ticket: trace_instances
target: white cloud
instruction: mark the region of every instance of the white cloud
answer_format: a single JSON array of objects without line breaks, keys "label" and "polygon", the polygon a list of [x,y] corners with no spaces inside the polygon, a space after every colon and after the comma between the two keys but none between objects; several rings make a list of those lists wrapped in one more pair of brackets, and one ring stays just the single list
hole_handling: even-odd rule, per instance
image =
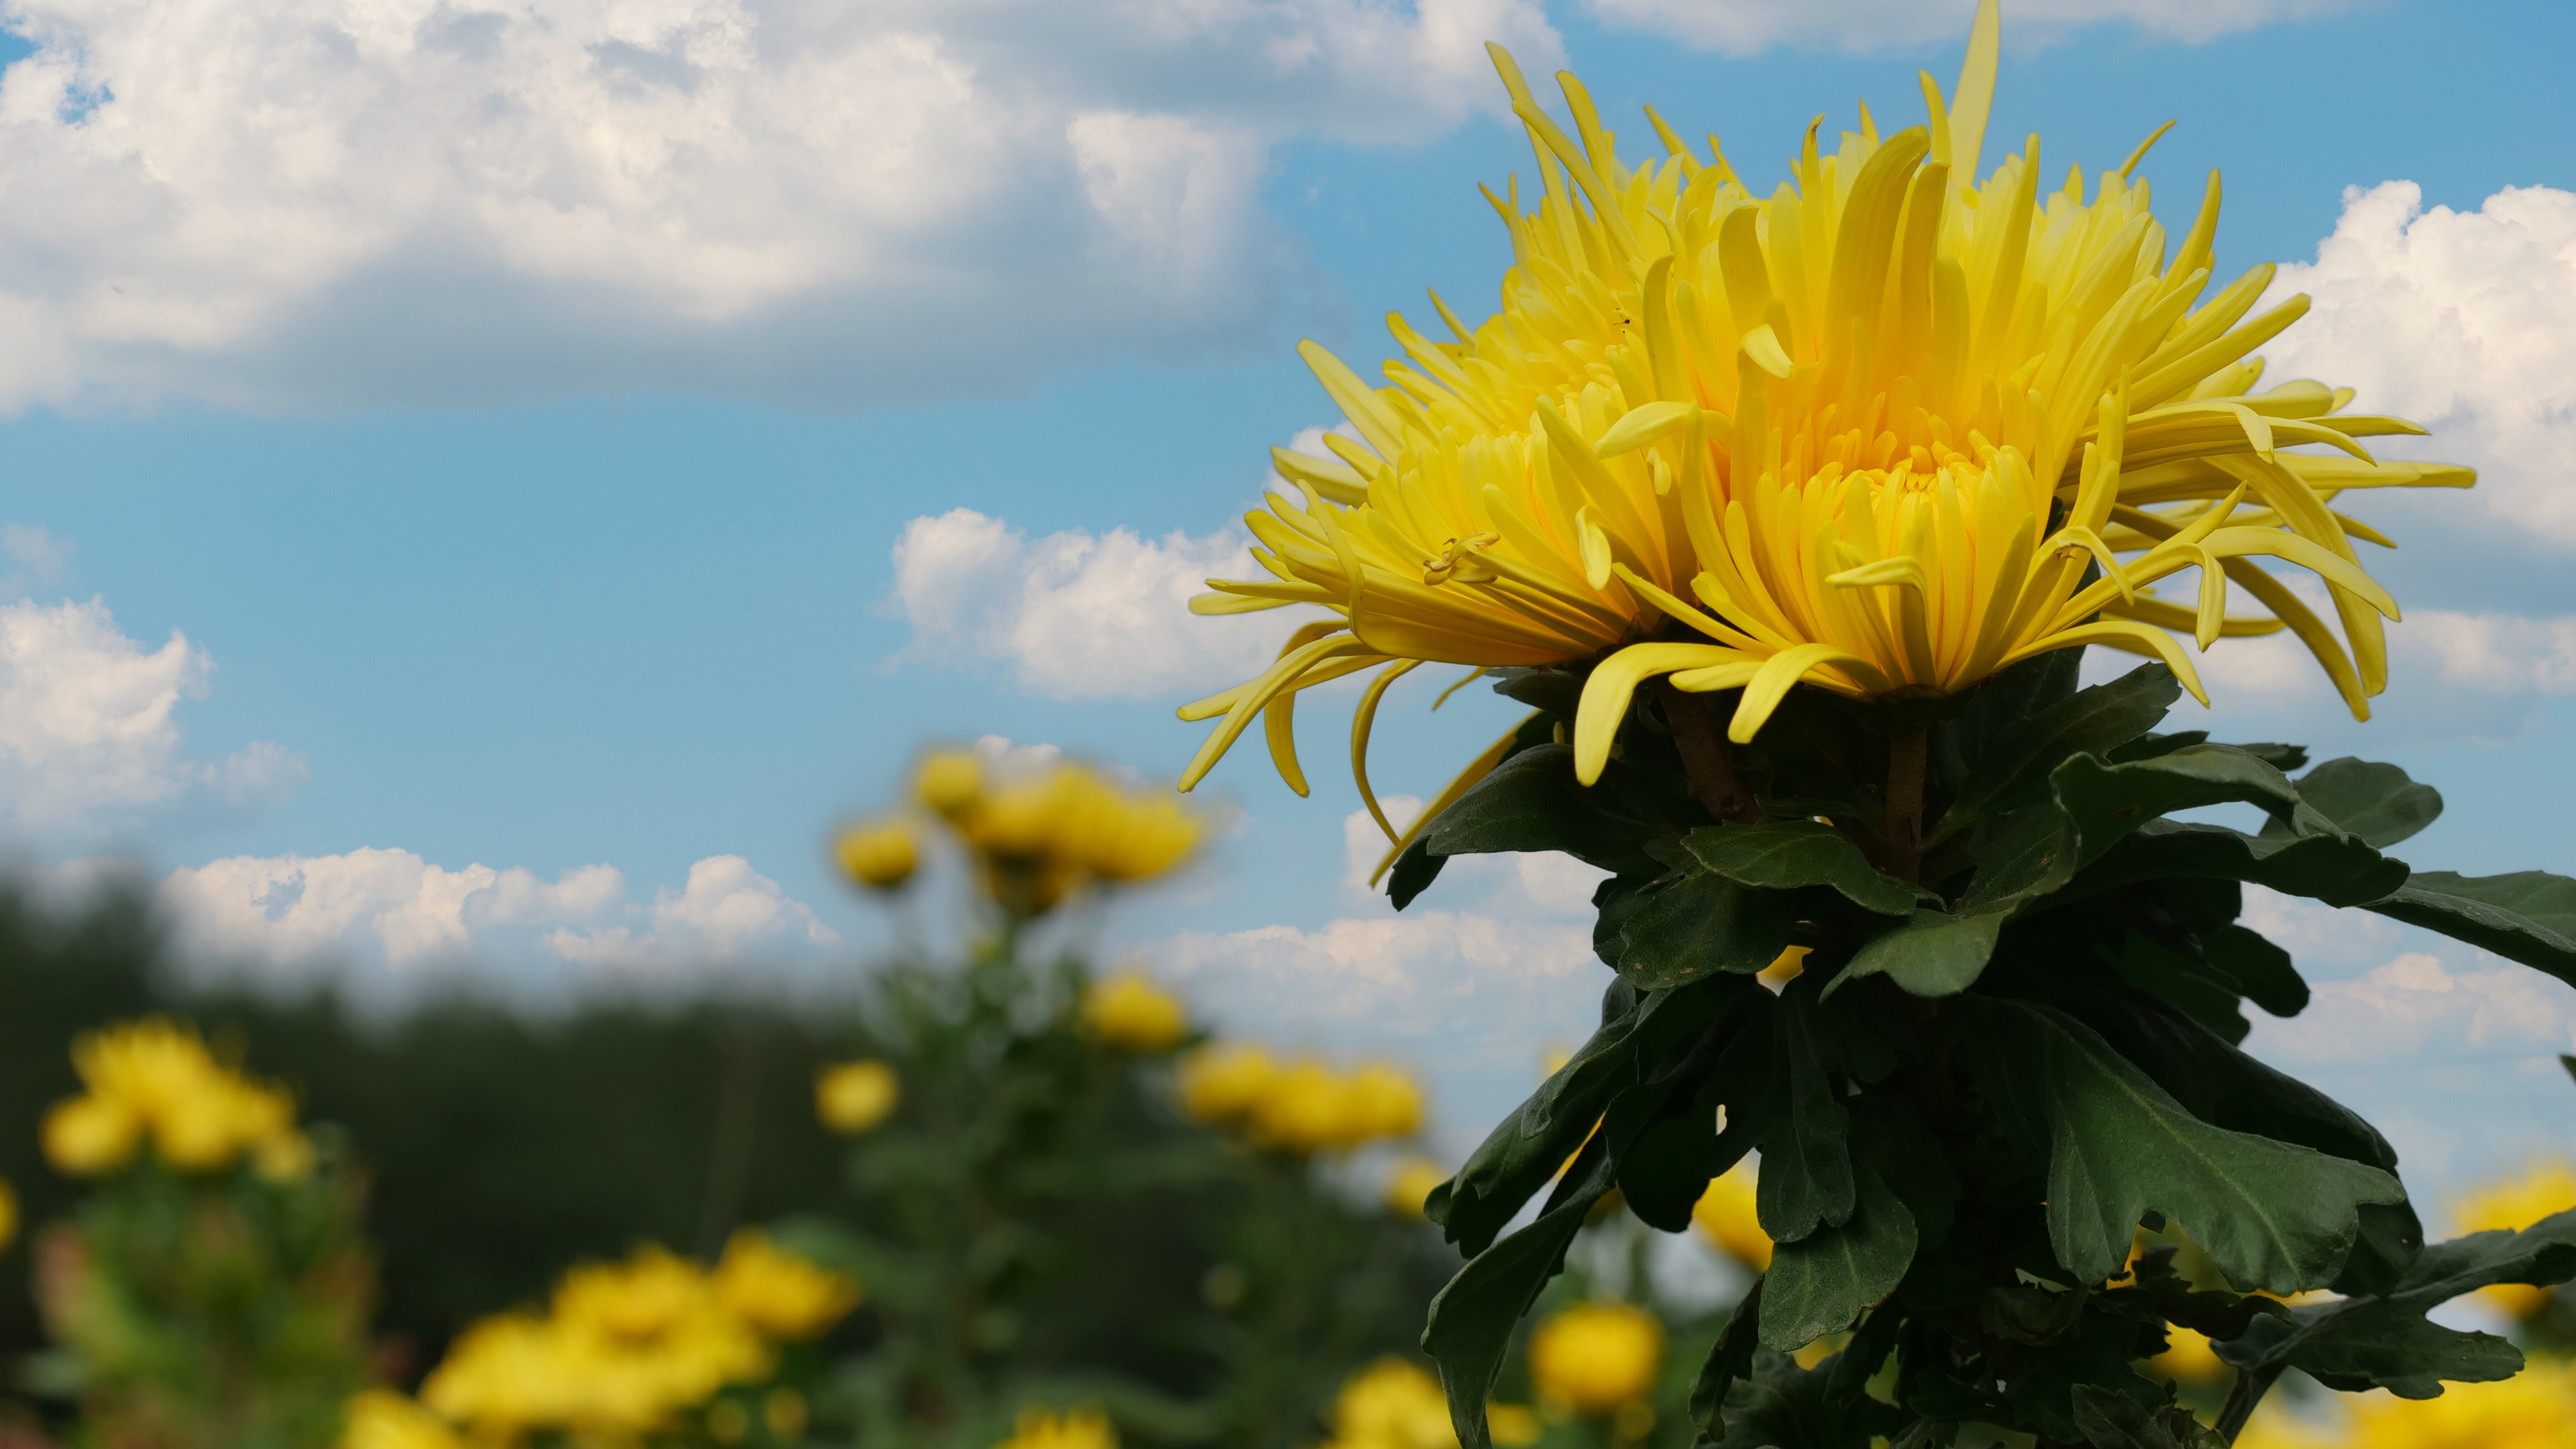
[{"label": "white cloud", "polygon": [[[1827,45],[1859,51],[1965,36],[1978,0],[1718,0],[1590,0],[1590,8],[1611,27],[1651,31],[1699,48],[1747,56],[1781,44]],[[2004,8],[2007,34],[2048,33],[2087,23],[2122,22],[2152,34],[2194,42],[2280,20],[2301,18],[2347,8],[2352,0],[2015,0]]]},{"label": "white cloud", "polygon": [[2412,181],[2389,181],[2369,189],[2348,188],[2336,231],[2320,245],[2315,263],[2283,267],[2272,297],[2309,292],[2315,310],[2267,349],[2275,377],[2315,377],[2358,390],[2357,407],[2409,417],[2434,429],[2430,444],[2410,439],[2396,455],[2446,458],[2479,466],[2482,478],[2469,496],[2476,504],[2557,544],[2576,543],[2576,495],[2563,485],[2564,460],[2576,449],[2576,193],[2544,187],[2505,188],[2472,213],[2422,207],[2422,189]]},{"label": "white cloud", "polygon": [[2330,981],[2315,985],[2310,1006],[2298,1018],[2266,1023],[2262,1048],[2278,1062],[2385,1066],[2399,1061],[2486,1060],[2500,1056],[2543,1057],[2576,1049],[2576,989],[2513,962],[2454,971],[2429,951],[2408,951],[2351,981]]},{"label": "white cloud", "polygon": [[23,592],[57,583],[70,573],[74,544],[40,525],[11,524],[0,528],[0,552],[5,552],[17,569],[0,587],[0,592]]},{"label": "white cloud", "polygon": [[1254,566],[1244,552],[1249,537],[1239,526],[1197,538],[1178,531],[1152,542],[1123,527],[1099,536],[1077,528],[1033,541],[1001,520],[961,508],[908,523],[894,548],[894,606],[912,625],[915,639],[900,658],[949,662],[975,657],[1008,663],[1022,690],[1050,698],[1156,698],[1212,691],[1249,678],[1272,660],[1282,640],[1309,612],[1290,608],[1234,616],[1195,616],[1187,605],[1211,577],[1245,577]]},{"label": "white cloud", "polygon": [[1269,147],[1301,132],[1363,142],[1423,139],[1500,100],[1480,43],[1499,38],[1544,72],[1562,53],[1535,0],[1219,0],[1068,6],[1048,0],[915,0],[851,8],[764,0],[556,0],[523,8],[454,0],[22,0],[9,24],[37,47],[0,85],[0,404],[122,403],[168,395],[277,408],[511,398],[532,390],[693,386],[827,404],[1010,386],[1078,357],[1238,345],[1259,337],[1285,263],[1256,195]]},{"label": "white cloud", "polygon": [[221,762],[191,758],[173,716],[180,699],[204,697],[213,661],[175,630],[159,648],[148,650],[121,631],[102,600],[0,604],[0,828],[42,844],[90,844],[131,832],[144,821],[196,813],[222,814],[262,806],[299,788],[309,773],[302,757],[271,742],[256,742]]},{"label": "white cloud", "polygon": [[329,856],[234,857],[171,872],[157,894],[183,952],[199,962],[249,963],[257,972],[294,978],[340,974],[365,990],[371,977],[452,963],[507,967],[552,959],[613,977],[799,959],[838,944],[840,938],[740,856],[711,856],[692,865],[683,890],[659,889],[649,903],[633,901],[623,873],[603,863],[568,870],[549,883],[526,869],[471,864],[451,871],[407,850],[366,848]]}]

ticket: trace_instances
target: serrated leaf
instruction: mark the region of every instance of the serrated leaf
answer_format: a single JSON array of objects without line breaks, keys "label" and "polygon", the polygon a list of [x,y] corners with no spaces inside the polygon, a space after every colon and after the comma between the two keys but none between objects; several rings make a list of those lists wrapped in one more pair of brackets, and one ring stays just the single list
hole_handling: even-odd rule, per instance
[{"label": "serrated leaf", "polygon": [[2252,1373],[2297,1367],[2331,1387],[2353,1392],[2379,1386],[2403,1398],[2430,1398],[2442,1392],[2442,1381],[2485,1382],[2509,1377],[2523,1366],[2520,1351],[2494,1335],[2461,1332],[2429,1321],[2425,1313],[2463,1294],[2498,1282],[2549,1286],[2576,1277],[2576,1209],[2549,1217],[2520,1232],[2481,1232],[2426,1248],[2388,1294],[2294,1308],[2286,1322],[2257,1320],[2243,1336],[2215,1345],[2222,1359]]},{"label": "serrated leaf", "polygon": [[1833,828],[1811,820],[1772,820],[1753,824],[1704,827],[1683,836],[1682,847],[1711,873],[1742,885],[1781,891],[1810,887],[1830,887],[1855,904],[1880,915],[1905,916],[1924,893],[1878,870],[1852,841]]},{"label": "serrated leaf", "polygon": [[2088,1026],[2061,1011],[2029,1002],[1980,1000],[1972,1021],[1985,1036],[1971,1062],[2002,1091],[2037,1089],[2050,1134],[2047,1221],[2055,1258],[2080,1281],[2102,1282],[2118,1271],[2128,1255],[2135,1226],[2152,1210],[2181,1220],[2234,1284],[2283,1294],[2321,1286],[2335,1278],[2354,1242],[2361,1203],[2403,1201],[2403,1190],[2389,1173],[2303,1147],[2203,1123]]},{"label": "serrated leaf", "polygon": [[2151,1407],[2132,1396],[2093,1384],[2077,1384],[2070,1393],[2073,1423],[2091,1449],[2223,1449],[2225,1441],[2208,1427],[2199,1423],[2187,1410],[2172,1404]]},{"label": "serrated leaf", "polygon": [[1733,1385],[1724,1408],[1724,1433],[1701,1441],[1705,1449],[1868,1449],[1876,1438],[1895,1432],[1904,1422],[1902,1414],[1869,1398],[1839,1402],[1829,1394],[1830,1374],[1827,1369],[1805,1370],[1785,1355],[1764,1353],[1755,1360],[1752,1376]]},{"label": "serrated leaf", "polygon": [[2316,836],[2265,839],[2218,826],[2157,820],[2145,824],[2078,877],[2066,898],[2069,902],[2136,881],[2197,877],[2249,882],[2338,906],[2380,905],[2408,881],[2408,866],[2382,855],[2358,839]]},{"label": "serrated leaf", "polygon": [[1801,992],[1785,995],[1773,1017],[1775,1078],[1781,1083],[1780,1096],[1759,1141],[1764,1166],[1756,1188],[1756,1215],[1765,1232],[1778,1244],[1800,1240],[1825,1224],[1845,1222],[1854,1209],[1856,1191],[1848,1144],[1849,1114],[1837,1096],[1820,1049],[1816,999]]},{"label": "serrated leaf", "polygon": [[2141,1325],[2097,1307],[2084,1313],[2075,1330],[2056,1342],[2024,1351],[2006,1388],[2006,1397],[2025,1427],[2037,1431],[2042,1439],[2064,1443],[2080,1442],[2084,1435],[2074,1415],[2074,1393],[2084,1386],[2121,1392],[2144,1401],[2163,1401],[2163,1389],[2142,1377],[2130,1364],[2143,1353],[2148,1336]]},{"label": "serrated leaf", "polygon": [[1759,889],[1702,870],[1690,869],[1640,888],[1622,902],[1614,967],[1641,989],[1665,989],[1719,973],[1754,974],[1769,966],[1789,944],[1795,920],[1791,897],[1783,892]]},{"label": "serrated leaf", "polygon": [[1911,1213],[1873,1170],[1859,1173],[1856,1206],[1843,1224],[1823,1227],[1797,1241],[1777,1244],[1768,1274],[1761,1316],[1761,1344],[1785,1353],[1852,1326],[1865,1308],[1893,1291],[1913,1261],[1918,1235]]},{"label": "serrated leaf", "polygon": [[[2420,832],[2439,817],[2444,803],[2434,787],[2412,781],[2399,766],[2344,757],[2322,763],[2295,782],[2301,798],[2320,814],[2373,847],[2383,850]],[[2263,835],[2291,834],[2290,826],[2277,818],[2264,826]]]},{"label": "serrated leaf", "polygon": [[1969,757],[1972,768],[1955,801],[1925,838],[1933,846],[1997,813],[2007,812],[2041,792],[2041,782],[2067,757],[2084,753],[2103,754],[2139,737],[2161,720],[2182,691],[2167,667],[2150,662],[2117,680],[2080,690],[1997,734],[1988,748]]},{"label": "serrated leaf", "polygon": [[2530,871],[2485,877],[2467,877],[2448,872],[2417,872],[2399,889],[2367,903],[2373,911],[2450,936],[2576,984],[2576,881],[2542,872]]},{"label": "serrated leaf", "polygon": [[1513,1332],[1546,1284],[1562,1267],[1566,1251],[1583,1225],[1592,1206],[1612,1185],[1609,1156],[1596,1147],[1586,1154],[1591,1161],[1575,1165],[1583,1177],[1558,1194],[1561,1199],[1528,1225],[1477,1253],[1434,1298],[1421,1347],[1438,1362],[1453,1424],[1463,1449],[1491,1449],[1485,1409]]}]

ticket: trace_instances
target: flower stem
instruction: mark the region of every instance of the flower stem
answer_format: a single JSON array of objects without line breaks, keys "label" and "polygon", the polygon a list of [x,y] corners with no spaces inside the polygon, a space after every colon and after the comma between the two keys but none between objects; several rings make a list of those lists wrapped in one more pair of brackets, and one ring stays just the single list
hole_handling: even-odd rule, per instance
[{"label": "flower stem", "polygon": [[2232,1445],[2244,1429],[2252,1414],[2282,1371],[2277,1367],[2240,1371],[2213,1428],[2223,1441]]},{"label": "flower stem", "polygon": [[1884,838],[1888,872],[1911,884],[1919,879],[1923,831],[1923,811],[1928,759],[1928,729],[1917,727],[1892,740],[1885,800]]},{"label": "flower stem", "polygon": [[1686,772],[1692,796],[1715,820],[1757,823],[1764,813],[1735,771],[1731,745],[1719,730],[1703,697],[1676,689],[1664,680],[1657,680],[1656,687]]}]

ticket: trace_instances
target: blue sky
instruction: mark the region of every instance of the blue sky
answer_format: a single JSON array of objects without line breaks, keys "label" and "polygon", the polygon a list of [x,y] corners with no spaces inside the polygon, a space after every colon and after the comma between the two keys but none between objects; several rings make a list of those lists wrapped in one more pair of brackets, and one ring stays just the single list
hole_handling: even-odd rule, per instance
[{"label": "blue sky", "polygon": [[[1385,310],[1424,315],[1423,286],[1481,316],[1508,252],[1476,188],[1531,164],[1473,41],[1501,35],[1534,72],[1570,62],[1633,148],[1645,100],[1768,185],[1811,115],[1919,119],[1916,67],[1953,77],[1968,6],[1780,0],[1309,0],[1115,8],[1069,30],[1045,7],[915,3],[865,24],[743,2],[538,6],[550,23],[450,6],[62,4],[0,10],[24,49],[0,80],[0,435],[7,545],[0,818],[31,863],[131,856],[167,893],[195,948],[373,984],[424,980],[457,957],[508,983],[687,978],[781,961],[808,975],[845,970],[880,934],[822,863],[831,821],[883,800],[918,742],[998,735],[1175,774],[1200,734],[1170,717],[1256,643],[1170,614],[1171,583],[1213,558],[1267,476],[1266,449],[1335,419],[1289,348],[1311,334],[1357,362],[1381,355]],[[2011,7],[1989,161],[2036,129],[2051,167],[2114,164],[2158,123],[2181,118],[2143,168],[2178,226],[2212,165],[2228,176],[2220,267],[2302,262],[2319,311],[2271,355],[2438,427],[2412,455],[2477,462],[2478,493],[2363,505],[2406,548],[2375,567],[2410,610],[2381,719],[2355,726],[2296,662],[2251,643],[2212,663],[2223,729],[2400,761],[2447,793],[2451,815],[2400,853],[2431,867],[2576,870],[2568,694],[2576,689],[2576,517],[2551,489],[2576,396],[2576,107],[2554,59],[2576,51],[2576,19],[2555,5],[2052,0]],[[1335,706],[1306,728],[1315,799],[1296,801],[1247,749],[1210,786],[1240,817],[1193,878],[1121,907],[1108,926],[1225,1021],[1345,1052],[1391,1051],[1431,1073],[1451,1135],[1471,1140],[1590,1009],[1578,872],[1463,870],[1401,921],[1351,889]],[[2576,992],[2407,932],[2278,907],[2335,995],[2257,1043],[2372,1110],[2444,1181],[2576,1138],[2576,1092],[2547,1060],[2576,1046]],[[1474,689],[1428,720],[1429,681],[1390,696],[1373,770],[1382,791],[1430,794],[1503,713]]]}]

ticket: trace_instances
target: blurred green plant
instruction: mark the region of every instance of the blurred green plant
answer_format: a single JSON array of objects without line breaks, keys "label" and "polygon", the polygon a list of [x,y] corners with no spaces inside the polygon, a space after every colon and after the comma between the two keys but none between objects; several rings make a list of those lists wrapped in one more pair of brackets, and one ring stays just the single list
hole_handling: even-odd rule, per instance
[{"label": "blurred green plant", "polygon": [[44,1120],[44,1149],[59,1169],[97,1184],[68,1221],[47,1228],[39,1245],[38,1302],[57,1347],[32,1361],[26,1378],[39,1392],[78,1401],[76,1442],[122,1449],[303,1449],[337,1440],[343,1399],[367,1382],[372,1265],[358,1230],[364,1186],[331,1133],[308,1135],[296,1126],[292,1098],[217,1061],[193,1030],[156,1017],[80,1038],[72,1051],[86,1090],[57,1104]]}]

